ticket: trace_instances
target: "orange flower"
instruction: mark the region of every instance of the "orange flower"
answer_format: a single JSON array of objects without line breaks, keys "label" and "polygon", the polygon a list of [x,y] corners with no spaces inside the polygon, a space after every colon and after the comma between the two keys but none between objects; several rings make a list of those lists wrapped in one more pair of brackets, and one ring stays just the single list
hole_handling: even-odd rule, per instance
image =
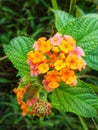
[{"label": "orange flower", "polygon": [[48,72],[47,73],[45,77],[46,81],[49,82],[55,82],[53,81],[59,82],[60,80],[59,73],[57,71],[53,70]]},{"label": "orange flower", "polygon": [[46,41],[46,37],[42,37],[38,38],[38,41],[36,42],[42,43],[40,42]]},{"label": "orange flower", "polygon": [[[38,50],[40,43],[44,42],[45,40],[46,42],[46,38],[45,37],[41,37],[36,41],[34,42],[33,46],[34,50]],[[39,45],[38,46],[38,44],[39,44]]]},{"label": "orange flower", "polygon": [[76,43],[75,39],[71,36],[67,35],[62,36],[61,34],[57,33],[47,41],[45,37],[43,37],[39,38],[34,44],[33,49],[34,47],[34,51],[30,51],[28,54],[28,62],[30,66],[31,77],[32,76],[36,76],[41,74],[45,74],[44,77],[43,81],[42,79],[42,85],[43,83],[45,88],[48,92],[52,91],[59,86],[59,82],[62,81],[71,86],[77,85],[75,84],[77,83],[76,76],[74,70],[79,70],[84,69],[86,65],[85,61],[80,57],[83,56],[84,56],[84,52],[81,47],[76,47]]},{"label": "orange flower", "polygon": [[41,74],[42,73],[46,73],[49,69],[49,68],[48,64],[44,63],[43,63],[39,65],[38,68]]},{"label": "orange flower", "polygon": [[86,63],[85,62],[82,58],[77,56],[78,55],[68,55],[66,59],[66,66],[72,69],[76,70],[76,69],[80,70],[85,67]]},{"label": "orange flower", "polygon": [[59,83],[54,81],[52,83],[51,81],[48,85],[48,87],[55,89],[56,88],[59,86]]},{"label": "orange flower", "polygon": [[49,41],[44,41],[38,42],[38,50],[43,53],[45,53],[49,51],[50,51],[50,50],[52,46],[50,41],[48,40]]},{"label": "orange flower", "polygon": [[23,103],[20,108],[21,108],[22,112],[22,116],[24,116],[28,113],[27,109],[30,107],[25,103]]},{"label": "orange flower", "polygon": [[77,55],[68,55],[66,59],[66,66],[72,69],[77,69],[78,62],[78,58]]},{"label": "orange flower", "polygon": [[76,76],[74,71],[69,69],[70,68],[65,68],[61,70],[60,73],[60,74],[62,81],[69,85],[74,84],[72,83],[76,82]]},{"label": "orange flower", "polygon": [[14,88],[13,92],[14,90],[14,92],[17,96],[18,103],[21,105],[23,102],[22,98],[23,100],[23,96],[26,90],[26,88]]},{"label": "orange flower", "polygon": [[45,79],[41,82],[44,84],[45,89],[49,92],[53,91],[55,88],[59,87],[59,83],[58,83],[60,80],[59,73],[57,71],[53,70],[46,73],[48,74],[45,75]]},{"label": "orange flower", "polygon": [[14,88],[14,90],[13,90],[15,93],[17,97],[18,104],[19,104],[22,111],[22,116],[24,116],[29,112],[27,110],[29,107],[30,106],[23,101],[23,97],[26,91],[26,89],[30,86],[26,86],[23,88]]},{"label": "orange flower", "polygon": [[58,71],[65,67],[65,62],[62,61],[64,60],[57,60],[54,64],[56,70]]},{"label": "orange flower", "polygon": [[30,51],[29,53],[28,51],[28,60],[30,60],[35,64],[46,60],[46,58],[41,52],[37,51],[33,52],[34,51]]},{"label": "orange flower", "polygon": [[50,68],[53,68],[54,66],[55,61],[58,60],[58,52],[53,52],[55,53],[48,52],[47,55],[48,59],[47,57],[47,63],[48,63]]}]

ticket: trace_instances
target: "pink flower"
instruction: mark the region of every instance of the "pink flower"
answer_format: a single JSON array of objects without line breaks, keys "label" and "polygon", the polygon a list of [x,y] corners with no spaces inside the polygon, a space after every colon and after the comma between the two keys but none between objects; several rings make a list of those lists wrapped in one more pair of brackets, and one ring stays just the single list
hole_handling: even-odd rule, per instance
[{"label": "pink flower", "polygon": [[72,38],[72,37],[68,35],[64,35],[64,39],[67,40],[68,38]]},{"label": "pink flower", "polygon": [[38,69],[38,64],[31,63],[33,62],[29,60],[27,61],[30,66],[30,72],[31,76],[35,76],[35,77],[40,74],[40,71]]},{"label": "pink flower", "polygon": [[40,74],[39,70],[37,69],[33,69],[32,71],[32,68],[30,72],[31,76],[37,77],[36,76]]},{"label": "pink flower", "polygon": [[54,89],[49,87],[48,85],[49,83],[44,79],[42,82],[43,85],[44,83],[44,87],[48,92],[52,92]]},{"label": "pink flower", "polygon": [[70,84],[71,87],[75,86],[77,84],[77,80],[74,81],[74,82]]},{"label": "pink flower", "polygon": [[74,54],[79,56],[80,57],[85,55],[85,54],[82,48],[80,47],[75,47],[73,51],[70,52],[70,54]]},{"label": "pink flower", "polygon": [[35,97],[33,98],[26,103],[30,106],[31,106],[39,100]]},{"label": "pink flower", "polygon": [[36,42],[38,41],[34,42],[33,46],[34,50],[38,50],[38,42]]},{"label": "pink flower", "polygon": [[30,65],[32,64],[32,61],[31,60],[27,60],[27,64]]},{"label": "pink flower", "polygon": [[52,45],[56,46],[60,44],[63,39],[61,34],[59,33],[57,33],[54,35],[55,36],[49,39],[50,40]]},{"label": "pink flower", "polygon": [[40,74],[40,70],[39,72],[37,65],[34,65],[30,66],[30,72],[31,76],[35,76],[35,77]]}]

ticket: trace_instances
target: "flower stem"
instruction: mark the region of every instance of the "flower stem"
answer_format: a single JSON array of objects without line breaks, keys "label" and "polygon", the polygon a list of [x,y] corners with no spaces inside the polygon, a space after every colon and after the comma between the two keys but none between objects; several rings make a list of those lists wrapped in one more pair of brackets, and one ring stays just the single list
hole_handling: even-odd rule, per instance
[{"label": "flower stem", "polygon": [[72,14],[73,16],[75,7],[76,1],[77,0],[70,0],[70,5],[69,10],[69,14]]},{"label": "flower stem", "polygon": [[56,0],[51,0],[52,5],[53,9],[59,10],[58,9],[58,5]]}]

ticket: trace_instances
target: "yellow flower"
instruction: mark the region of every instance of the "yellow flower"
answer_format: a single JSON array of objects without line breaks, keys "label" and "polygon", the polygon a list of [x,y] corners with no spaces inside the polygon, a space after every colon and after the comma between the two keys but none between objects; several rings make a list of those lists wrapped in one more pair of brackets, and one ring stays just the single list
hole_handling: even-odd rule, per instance
[{"label": "yellow flower", "polygon": [[60,58],[60,60],[65,60],[66,58],[66,54],[62,52],[62,53],[59,54]]},{"label": "yellow flower", "polygon": [[57,60],[54,64],[56,70],[58,71],[65,67],[66,64],[61,60]]},{"label": "yellow flower", "polygon": [[63,39],[73,46],[77,45],[76,44],[76,41],[72,36],[68,35],[64,35]]},{"label": "yellow flower", "polygon": [[68,41],[64,40],[62,40],[60,45],[59,46],[62,52],[63,51],[64,53],[68,53],[74,49],[74,44]]},{"label": "yellow flower", "polygon": [[81,58],[79,58],[77,68],[80,72],[83,68],[84,70],[86,66],[86,62]]},{"label": "yellow flower", "polygon": [[44,63],[43,63],[39,65],[38,68],[41,74],[42,73],[46,73],[49,69],[49,68],[48,64]]},{"label": "yellow flower", "polygon": [[60,51],[58,47],[57,46],[53,46],[52,49],[53,52],[59,52]]}]

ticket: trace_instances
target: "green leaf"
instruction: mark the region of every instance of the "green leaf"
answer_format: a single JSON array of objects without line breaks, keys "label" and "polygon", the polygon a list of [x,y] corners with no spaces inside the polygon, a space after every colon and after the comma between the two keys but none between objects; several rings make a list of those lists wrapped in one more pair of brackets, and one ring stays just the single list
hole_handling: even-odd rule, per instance
[{"label": "green leaf", "polygon": [[77,46],[79,46],[83,48],[85,52],[86,56],[85,55],[84,59],[90,67],[91,67],[96,70],[98,70],[98,15],[93,14],[89,15],[91,14],[87,15],[86,15],[82,17],[68,21],[66,25],[63,24],[63,27],[61,29],[57,28],[58,32],[62,33],[60,34],[65,34],[73,36],[76,40],[77,44]]},{"label": "green leaf", "polygon": [[53,12],[55,16],[55,23],[57,30],[61,30],[63,26],[65,26],[69,20],[73,19],[73,16],[68,14],[69,13],[67,13],[63,11],[58,10],[54,10],[52,9]]},{"label": "green leaf", "polygon": [[4,46],[4,50],[6,54],[16,68],[17,70],[18,68],[19,73],[21,76],[30,75],[30,73],[29,75],[30,71],[29,67],[27,63],[27,52],[29,52],[32,48],[33,40],[31,38],[25,37],[17,37],[13,39],[12,39],[10,43],[11,44],[5,45]]},{"label": "green leaf", "polygon": [[96,116],[97,112],[97,109],[96,111],[98,104],[98,99],[96,95],[93,90],[93,89],[90,88],[85,82],[81,81],[79,81],[77,85],[74,87],[70,87],[63,83],[61,83],[60,87],[53,92],[52,95],[52,103],[54,107],[61,111],[66,112],[72,112],[78,115],[86,117],[91,117]]},{"label": "green leaf", "polygon": [[85,14],[82,9],[80,9],[77,5],[76,7],[76,11],[75,9],[76,16],[77,18],[82,16],[85,15]]}]

